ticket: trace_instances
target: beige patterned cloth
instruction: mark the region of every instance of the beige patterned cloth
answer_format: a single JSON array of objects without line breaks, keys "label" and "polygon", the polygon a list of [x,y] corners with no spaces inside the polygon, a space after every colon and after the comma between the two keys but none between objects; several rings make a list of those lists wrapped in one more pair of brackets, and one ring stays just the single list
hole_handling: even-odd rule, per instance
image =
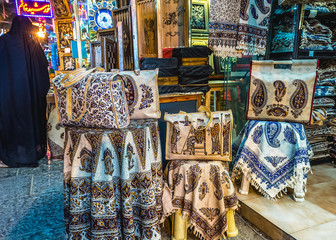
[{"label": "beige patterned cloth", "polygon": [[54,108],[50,113],[48,118],[47,127],[47,139],[48,145],[50,152],[50,159],[53,160],[63,160],[64,158],[64,139],[65,129],[60,125],[56,108]]},{"label": "beige patterned cloth", "polygon": [[166,169],[168,177],[168,183],[169,187],[165,187],[163,197],[164,214],[167,216],[181,209],[183,217],[187,219],[195,235],[201,239],[212,240],[221,238],[227,229],[226,211],[237,208],[238,203],[234,188],[227,170],[228,166],[227,162],[219,161],[187,161],[177,160],[170,161]]}]

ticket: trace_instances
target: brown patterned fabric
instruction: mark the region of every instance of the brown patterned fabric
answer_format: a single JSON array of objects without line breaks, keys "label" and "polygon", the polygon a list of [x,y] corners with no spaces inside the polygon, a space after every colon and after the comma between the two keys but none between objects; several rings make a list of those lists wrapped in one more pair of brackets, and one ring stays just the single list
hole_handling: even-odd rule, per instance
[{"label": "brown patterned fabric", "polygon": [[64,169],[65,219],[67,235],[67,239],[145,239],[161,239],[161,231],[160,224],[163,216],[162,199],[163,180],[160,145],[160,140],[157,121],[150,120],[144,121],[132,121],[127,128],[120,130],[100,130],[77,128],[66,128]]},{"label": "brown patterned fabric", "polygon": [[162,199],[165,207],[164,214],[169,215],[176,211],[181,210],[183,217],[187,219],[195,234],[205,240],[221,239],[227,229],[226,211],[237,208],[238,202],[233,185],[229,176],[227,163],[220,161],[188,161],[177,160],[169,162],[166,169],[168,177],[168,182],[169,188],[165,188],[164,196],[169,196]]}]

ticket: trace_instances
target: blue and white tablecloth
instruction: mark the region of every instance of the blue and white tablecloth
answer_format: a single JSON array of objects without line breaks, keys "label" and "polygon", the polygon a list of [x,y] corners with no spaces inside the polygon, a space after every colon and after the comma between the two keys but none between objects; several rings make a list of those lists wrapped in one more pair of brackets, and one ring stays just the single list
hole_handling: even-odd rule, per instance
[{"label": "blue and white tablecloth", "polygon": [[232,178],[236,178],[243,173],[251,182],[266,198],[275,199],[285,192],[287,187],[293,188],[297,182],[302,182],[305,189],[307,174],[310,170],[309,156],[312,155],[312,150],[307,140],[304,128],[302,124],[281,122],[255,121],[248,121],[233,146],[234,166]]}]

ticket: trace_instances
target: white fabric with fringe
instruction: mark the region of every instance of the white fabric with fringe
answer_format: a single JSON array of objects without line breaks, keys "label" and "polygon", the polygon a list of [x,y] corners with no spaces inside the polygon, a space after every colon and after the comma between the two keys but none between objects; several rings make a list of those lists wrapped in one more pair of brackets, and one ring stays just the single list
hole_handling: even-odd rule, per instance
[{"label": "white fabric with fringe", "polygon": [[310,164],[309,157],[313,155],[311,148],[307,140],[304,128],[302,124],[296,123],[257,121],[248,121],[233,146],[234,166],[232,173],[232,180],[244,174],[254,187],[267,198],[275,200],[285,194],[287,187],[294,188],[297,182],[303,182],[304,191],[306,191],[307,174],[310,170]]},{"label": "white fabric with fringe", "polygon": [[237,208],[238,203],[234,187],[229,175],[227,163],[222,161],[211,161],[171,160],[166,169],[168,177],[168,186],[165,187],[163,193],[163,210],[166,217],[175,212],[181,210],[183,218],[187,219],[190,227],[194,234],[200,239],[213,240],[222,239],[227,228],[226,211]]}]

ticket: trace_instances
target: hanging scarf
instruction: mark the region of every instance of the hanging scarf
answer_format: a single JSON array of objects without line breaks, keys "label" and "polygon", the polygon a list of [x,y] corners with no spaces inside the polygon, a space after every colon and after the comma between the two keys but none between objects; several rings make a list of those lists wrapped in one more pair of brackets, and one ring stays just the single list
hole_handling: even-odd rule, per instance
[{"label": "hanging scarf", "polygon": [[271,10],[271,4],[272,0],[241,0],[240,16],[239,21],[237,43],[237,49],[242,50],[243,55],[264,55],[266,50],[266,46],[268,27]]},{"label": "hanging scarf", "polygon": [[223,0],[211,0],[210,3],[209,28],[209,46],[214,50],[214,54],[221,57],[232,56],[240,56],[241,54],[236,50],[237,38],[237,33],[239,18],[239,12],[241,0],[233,0],[229,1]]}]

